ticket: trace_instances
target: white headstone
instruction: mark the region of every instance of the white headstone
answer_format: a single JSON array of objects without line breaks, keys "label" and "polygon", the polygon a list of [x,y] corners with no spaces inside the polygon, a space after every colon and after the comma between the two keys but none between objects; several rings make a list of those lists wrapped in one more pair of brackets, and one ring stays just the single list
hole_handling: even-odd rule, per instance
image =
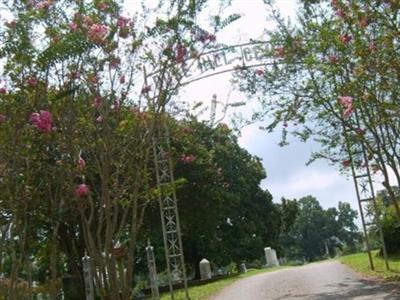
[{"label": "white headstone", "polygon": [[201,280],[205,280],[213,278],[212,277],[210,263],[207,259],[206,260],[205,258],[201,260],[199,264],[200,272],[200,274]]},{"label": "white headstone", "polygon": [[276,251],[270,247],[265,247],[267,248],[264,248],[265,255],[267,266],[268,267],[272,267],[279,266],[279,262],[276,255]]},{"label": "white headstone", "polygon": [[85,286],[85,290],[86,300],[94,300],[94,291],[92,274],[90,257],[86,255],[82,258],[82,260]]},{"label": "white headstone", "polygon": [[240,266],[240,272],[242,273],[246,273],[247,272],[247,268],[245,263],[241,263]]}]

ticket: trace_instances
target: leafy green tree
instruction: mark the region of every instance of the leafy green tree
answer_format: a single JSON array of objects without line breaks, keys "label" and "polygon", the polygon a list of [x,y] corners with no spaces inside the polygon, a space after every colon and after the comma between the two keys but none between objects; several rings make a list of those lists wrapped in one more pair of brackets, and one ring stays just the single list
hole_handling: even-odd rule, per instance
[{"label": "leafy green tree", "polygon": [[354,222],[357,216],[357,212],[351,209],[348,203],[339,202],[339,210],[332,208],[325,210],[321,207],[317,199],[311,196],[307,196],[291,203],[296,203],[298,211],[292,225],[288,231],[283,231],[281,238],[285,255],[290,258],[306,258],[309,262],[324,257],[327,249],[332,253],[333,248],[343,248],[343,245],[353,250],[359,240],[360,236],[357,231],[357,227]]},{"label": "leafy green tree", "polygon": [[[272,202],[272,197],[267,191],[263,191],[259,186],[260,182],[266,175],[259,159],[251,155],[239,146],[236,137],[230,129],[223,124],[213,128],[206,123],[193,119],[186,121],[177,121],[171,132],[173,137],[172,144],[174,149],[176,164],[175,174],[180,184],[177,193],[185,254],[185,260],[199,277],[198,264],[202,258],[206,258],[216,265],[221,266],[227,265],[231,262],[239,263],[243,261],[251,261],[262,256],[263,248],[268,245],[277,246],[280,227],[280,219],[279,212]],[[152,228],[152,243],[161,247],[162,243],[160,231],[158,208],[153,206],[148,212],[146,227]],[[159,257],[162,261],[162,250]],[[158,232],[158,239],[154,240]]]}]

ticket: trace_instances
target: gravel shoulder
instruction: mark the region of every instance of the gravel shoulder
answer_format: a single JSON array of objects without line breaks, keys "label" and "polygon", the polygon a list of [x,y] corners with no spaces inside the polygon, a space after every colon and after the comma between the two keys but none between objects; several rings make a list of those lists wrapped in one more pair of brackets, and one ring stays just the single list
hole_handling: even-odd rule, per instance
[{"label": "gravel shoulder", "polygon": [[345,299],[368,300],[400,300],[400,295],[399,290],[400,284],[392,283],[385,283],[372,279],[363,278],[358,274],[346,266],[337,261],[327,261],[281,270],[274,272],[256,275],[248,278],[242,279],[227,287],[217,294],[208,300],[288,300],[292,299],[323,300]]}]

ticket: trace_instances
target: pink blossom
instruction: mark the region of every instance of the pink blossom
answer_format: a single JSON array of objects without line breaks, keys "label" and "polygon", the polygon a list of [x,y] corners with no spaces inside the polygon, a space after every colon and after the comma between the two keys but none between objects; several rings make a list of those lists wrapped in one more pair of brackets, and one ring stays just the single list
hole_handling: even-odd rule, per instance
[{"label": "pink blossom", "polygon": [[96,122],[101,123],[103,122],[103,118],[101,115],[96,118]]},{"label": "pink blossom", "polygon": [[121,84],[125,83],[126,79],[124,74],[120,76],[119,80]]},{"label": "pink blossom", "polygon": [[365,17],[361,19],[359,23],[360,23],[360,26],[365,28],[366,27],[370,24],[368,23],[370,23],[368,18]]},{"label": "pink blossom", "polygon": [[277,57],[283,57],[285,53],[285,48],[281,46],[277,47],[275,47],[274,52],[274,56]]},{"label": "pink blossom", "polygon": [[264,74],[264,70],[260,69],[258,69],[255,71],[256,75],[261,76],[265,75]]},{"label": "pink blossom", "polygon": [[146,94],[150,92],[151,88],[149,85],[144,85],[141,91],[142,94]]},{"label": "pink blossom", "polygon": [[31,114],[30,119],[30,121],[37,129],[43,133],[48,133],[52,131],[53,120],[52,119],[52,115],[49,111],[43,110],[42,109],[39,113],[35,112]]},{"label": "pink blossom", "polygon": [[103,101],[102,97],[98,96],[94,98],[94,102],[93,102],[92,106],[97,109],[101,107],[103,103]]},{"label": "pink blossom", "polygon": [[117,20],[117,26],[121,29],[125,27],[129,24],[130,20],[130,18],[122,17],[124,16],[119,16]]},{"label": "pink blossom", "polygon": [[90,192],[90,190],[89,186],[83,183],[81,184],[79,184],[75,189],[75,196],[79,198],[84,198],[88,196]]},{"label": "pink blossom", "polygon": [[351,163],[351,160],[349,159],[347,160],[343,160],[342,162],[342,166],[345,168],[349,167]]},{"label": "pink blossom", "polygon": [[335,55],[330,55],[329,58],[330,63],[335,64],[338,62],[338,57]]},{"label": "pink blossom", "polygon": [[340,36],[340,40],[343,44],[347,44],[352,40],[352,36],[348,35],[349,34],[345,34]]},{"label": "pink blossom", "polygon": [[120,102],[117,100],[116,99],[112,105],[111,104],[111,108],[114,112],[118,112],[120,109]]},{"label": "pink blossom", "polygon": [[207,41],[212,42],[216,41],[216,36],[213,34],[208,33],[204,33],[198,36],[197,40],[203,43],[206,43]]},{"label": "pink blossom", "polygon": [[113,58],[110,63],[110,67],[114,69],[121,63],[121,59],[118,57],[114,58]]},{"label": "pink blossom", "polygon": [[88,31],[88,36],[91,41],[97,44],[102,44],[105,40],[106,37],[108,33],[108,29],[107,26],[100,24],[94,24],[92,25],[91,25]]},{"label": "pink blossom", "polygon": [[0,90],[0,94],[6,94],[7,92],[6,88],[5,87],[1,87]]},{"label": "pink blossom", "polygon": [[78,71],[71,71],[67,76],[71,79],[79,79],[80,77],[80,72]]},{"label": "pink blossom", "polygon": [[176,58],[175,58],[178,63],[183,63],[187,54],[187,51],[186,47],[182,45],[178,45],[177,48],[176,54]]},{"label": "pink blossom", "polygon": [[37,86],[38,82],[38,80],[36,76],[34,75],[32,76],[28,79],[26,81],[27,85],[31,87],[33,87]]},{"label": "pink blossom", "polygon": [[346,16],[346,15],[343,9],[337,9],[336,14],[337,16],[341,18],[345,18]]},{"label": "pink blossom", "polygon": [[209,34],[207,37],[207,39],[211,42],[217,41],[216,40],[216,36],[213,34]]},{"label": "pink blossom", "polygon": [[286,128],[288,127],[288,123],[286,121],[283,123],[283,127]]},{"label": "pink blossom", "polygon": [[186,164],[188,164],[192,163],[195,159],[196,158],[195,156],[191,154],[192,155],[187,155],[183,154],[180,159],[180,161],[181,161]]},{"label": "pink blossom", "polygon": [[354,110],[353,107],[353,98],[349,96],[340,96],[339,99],[339,101],[343,108],[344,109],[343,114],[344,117],[350,117],[352,114]]},{"label": "pink blossom", "polygon": [[7,119],[5,115],[1,114],[0,115],[0,124],[6,122]]},{"label": "pink blossom", "polygon": [[77,167],[81,170],[83,170],[85,168],[86,164],[85,160],[80,156],[79,157],[79,158],[77,162]]},{"label": "pink blossom", "polygon": [[46,0],[38,2],[35,6],[35,8],[40,10],[41,9],[45,9],[49,7],[51,7],[49,6],[53,3],[51,2],[53,1]]},{"label": "pink blossom", "polygon": [[70,22],[68,26],[69,26],[70,30],[75,32],[76,31],[78,30],[78,25],[74,22]]}]

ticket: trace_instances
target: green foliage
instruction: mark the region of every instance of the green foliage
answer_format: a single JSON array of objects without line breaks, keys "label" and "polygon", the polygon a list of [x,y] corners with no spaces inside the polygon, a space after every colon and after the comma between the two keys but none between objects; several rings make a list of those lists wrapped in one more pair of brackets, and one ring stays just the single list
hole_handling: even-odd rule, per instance
[{"label": "green foliage", "polygon": [[377,278],[381,278],[387,280],[392,280],[399,281],[400,264],[400,260],[399,256],[391,256],[388,261],[390,266],[390,271],[386,270],[384,259],[382,257],[379,253],[379,251],[374,251],[372,252],[375,269],[373,272],[370,268],[369,261],[367,253],[359,253],[346,256],[340,258],[340,261],[355,270],[355,271],[367,276],[371,276]]},{"label": "green foliage", "polygon": [[281,207],[283,220],[282,221],[282,233],[281,238],[284,255],[290,259],[296,258],[299,259],[305,258],[309,261],[317,260],[325,256],[327,248],[332,256],[335,248],[343,249],[345,246],[348,251],[355,251],[356,247],[360,240],[360,236],[357,226],[353,223],[357,217],[357,212],[351,209],[349,204],[340,202],[338,208],[340,209],[332,208],[325,210],[321,207],[317,199],[311,196],[301,198],[299,201],[294,201],[283,199]]},{"label": "green foliage", "polygon": [[[198,263],[202,258],[206,258],[218,266],[223,266],[233,262],[238,263],[257,259],[263,255],[263,248],[268,245],[276,246],[280,228],[279,213],[269,193],[260,189],[259,184],[266,174],[259,159],[251,155],[239,146],[236,138],[230,130],[221,125],[213,128],[206,124],[193,119],[186,121],[176,122],[171,132],[173,136],[172,145],[176,159],[175,178],[185,178],[186,183],[177,190],[185,256],[186,261],[198,277]],[[159,223],[158,207],[154,206],[149,212],[149,217],[145,218],[147,228],[152,228]],[[151,233],[152,243],[161,248],[162,240],[157,226]],[[190,156],[194,159],[189,162],[185,161],[186,156]],[[159,259],[163,259],[161,251]]]}]

